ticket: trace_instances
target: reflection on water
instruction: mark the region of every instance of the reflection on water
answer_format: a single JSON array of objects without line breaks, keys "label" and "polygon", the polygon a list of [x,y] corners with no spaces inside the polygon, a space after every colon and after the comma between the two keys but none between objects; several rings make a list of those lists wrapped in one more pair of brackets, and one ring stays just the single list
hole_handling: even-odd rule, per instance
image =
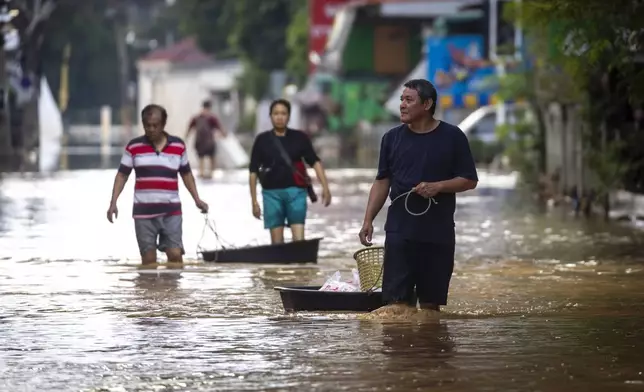
[{"label": "reflection on water", "polygon": [[[63,172],[44,179],[5,178],[0,189],[0,391],[242,391],[246,390],[457,391],[490,390],[596,391],[639,390],[644,389],[644,292],[643,237],[625,228],[535,213],[514,197],[511,178],[482,174],[481,189],[458,198],[458,258],[449,302],[440,320],[417,323],[368,322],[349,314],[284,313],[274,285],[321,284],[333,271],[353,268],[352,253],[359,248],[356,239],[372,172],[343,170],[329,172],[335,205],[327,209],[313,204],[308,236],[324,236],[319,265],[299,266],[208,265],[198,261],[196,248],[204,221],[183,190],[185,238],[188,262],[183,271],[140,271],[130,212],[132,184],[123,192],[118,222],[111,226],[104,217],[111,190],[112,171]],[[269,241],[260,222],[251,217],[244,172],[219,173],[214,182],[199,183],[202,196],[209,204],[222,238],[236,245]],[[205,248],[218,246],[212,233],[202,244]]]},{"label": "reflection on water", "polygon": [[158,274],[148,273],[139,273],[137,277],[133,281],[136,288],[141,290],[148,295],[167,294],[171,296],[175,293],[174,292],[179,286],[182,277],[180,273],[168,273],[166,274],[162,273]]}]

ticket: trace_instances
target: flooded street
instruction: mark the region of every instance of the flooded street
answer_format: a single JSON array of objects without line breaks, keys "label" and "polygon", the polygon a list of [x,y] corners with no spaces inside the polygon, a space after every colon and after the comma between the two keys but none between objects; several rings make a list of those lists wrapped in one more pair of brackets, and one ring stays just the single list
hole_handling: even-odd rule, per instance
[{"label": "flooded street", "polygon": [[[139,262],[131,211],[133,181],[129,182],[119,201],[120,215],[115,225],[106,221],[114,170],[60,172],[48,178],[27,178],[14,175],[1,180],[0,197],[0,392],[88,391],[125,392],[206,391],[644,391],[644,235],[625,226],[575,219],[557,212],[539,213],[515,196],[513,177],[482,173],[478,190],[457,197],[457,263],[449,300],[440,320],[418,324],[365,321],[352,314],[285,314],[274,286],[320,284],[336,270],[348,271],[356,264],[350,256],[360,248],[357,238],[373,173],[359,170],[330,170],[334,205],[328,208],[313,204],[307,226],[307,237],[324,236],[318,265],[283,266],[203,264],[196,254],[205,221],[182,188],[187,266],[182,273],[164,274],[140,273],[135,269]],[[252,218],[246,170],[218,174],[214,182],[197,184],[224,243],[236,246],[269,242],[261,222]],[[200,246],[209,250],[219,245],[215,235],[207,231]],[[375,243],[383,243],[384,209],[378,220]]]}]

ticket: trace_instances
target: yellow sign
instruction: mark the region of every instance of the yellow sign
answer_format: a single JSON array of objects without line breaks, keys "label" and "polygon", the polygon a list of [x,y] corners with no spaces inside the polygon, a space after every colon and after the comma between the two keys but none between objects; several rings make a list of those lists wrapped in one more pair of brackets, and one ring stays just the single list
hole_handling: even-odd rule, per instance
[{"label": "yellow sign", "polygon": [[478,97],[474,94],[464,94],[463,99],[465,107],[469,108],[473,108],[478,107],[479,103]]},{"label": "yellow sign", "polygon": [[441,108],[445,109],[450,108],[454,105],[453,98],[453,97],[448,95],[444,95],[439,97],[440,105]]}]

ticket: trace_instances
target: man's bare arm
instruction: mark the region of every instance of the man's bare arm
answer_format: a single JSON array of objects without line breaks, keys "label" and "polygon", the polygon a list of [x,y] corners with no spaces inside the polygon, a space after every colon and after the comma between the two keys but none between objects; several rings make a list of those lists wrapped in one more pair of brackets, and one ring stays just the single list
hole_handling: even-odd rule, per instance
[{"label": "man's bare arm", "polygon": [[449,180],[439,182],[440,186],[440,193],[458,193],[468,191],[476,188],[478,181],[468,179],[461,177],[456,177]]},{"label": "man's bare arm", "polygon": [[372,223],[384,205],[389,194],[390,186],[390,181],[388,177],[383,179],[375,180],[371,188],[369,195],[364,221],[368,223]]},{"label": "man's bare arm", "polygon": [[118,198],[122,192],[127,181],[129,176],[121,172],[117,172],[116,176],[115,176],[110,205],[116,205]]},{"label": "man's bare arm", "polygon": [[195,179],[191,171],[187,171],[189,172],[181,173],[181,175],[182,179],[185,186],[187,190],[188,190],[192,197],[195,202],[199,202],[200,198],[198,193],[196,184]]}]

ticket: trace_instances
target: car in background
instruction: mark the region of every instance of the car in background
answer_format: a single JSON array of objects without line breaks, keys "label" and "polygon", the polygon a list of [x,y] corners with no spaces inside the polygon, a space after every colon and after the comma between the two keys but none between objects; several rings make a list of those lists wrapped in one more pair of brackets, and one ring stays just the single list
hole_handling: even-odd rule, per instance
[{"label": "car in background", "polygon": [[496,158],[504,152],[506,140],[501,140],[499,137],[498,127],[507,124],[516,124],[520,119],[531,120],[529,108],[526,104],[505,104],[505,119],[501,118],[500,110],[503,109],[498,105],[491,105],[483,106],[468,115],[458,126],[468,137],[475,160],[478,164],[490,164]]}]

